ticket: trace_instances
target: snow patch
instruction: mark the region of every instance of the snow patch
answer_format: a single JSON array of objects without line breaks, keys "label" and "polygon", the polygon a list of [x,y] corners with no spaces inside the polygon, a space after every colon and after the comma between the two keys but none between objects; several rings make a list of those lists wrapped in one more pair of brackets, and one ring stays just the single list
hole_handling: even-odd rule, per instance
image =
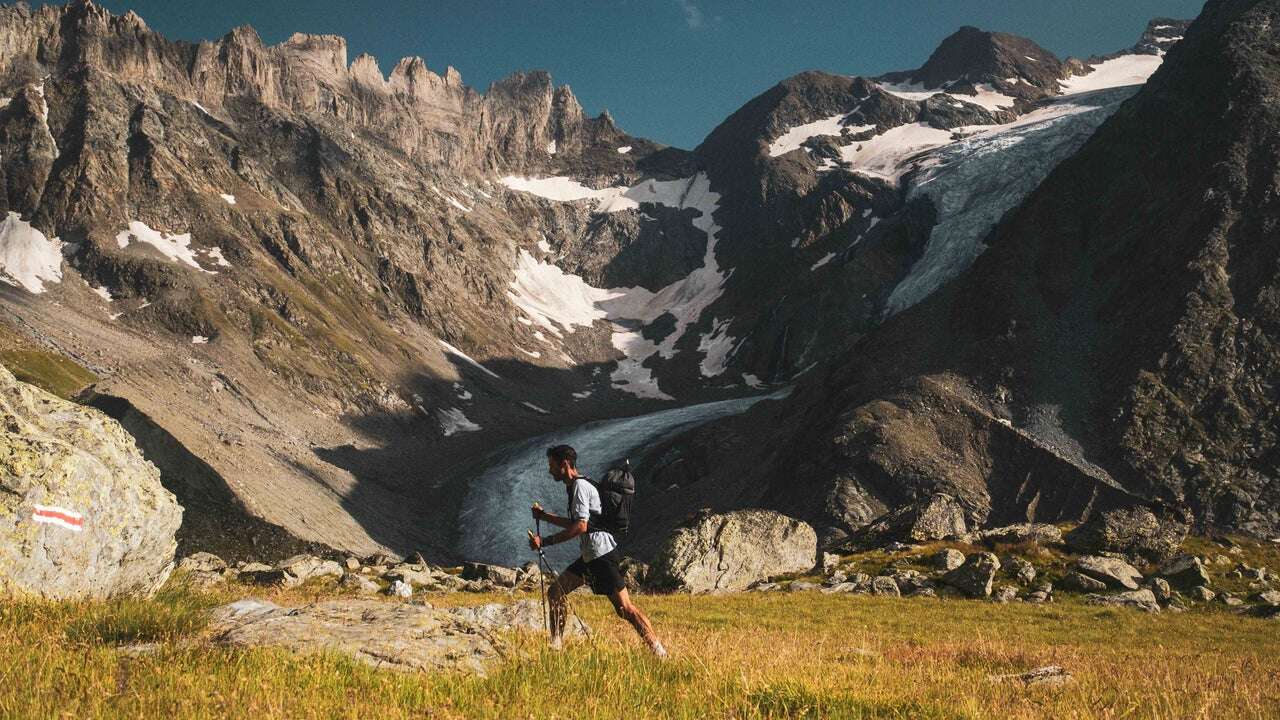
[{"label": "snow patch", "polygon": [[742,377],[744,383],[749,387],[756,389],[764,388],[764,383],[755,376],[751,374],[744,374]]},{"label": "snow patch", "polygon": [[468,401],[472,399],[472,394],[460,383],[453,383],[453,390],[458,398],[464,401]]},{"label": "snow patch", "polygon": [[572,393],[572,397],[578,400],[585,399],[589,397],[594,393],[590,390],[585,391],[577,392]]},{"label": "snow patch", "polygon": [[223,193],[219,195],[227,204],[232,205],[236,205],[236,199],[234,195],[230,194]]},{"label": "snow patch", "polygon": [[[840,136],[846,127],[842,122],[852,113],[842,113],[791,128],[770,144],[769,153],[770,157],[777,157],[801,148],[806,141],[813,137],[826,136]],[[874,129],[876,125],[865,125],[854,127],[848,127],[849,132],[856,134]]]},{"label": "snow patch", "polygon": [[[517,259],[516,276],[507,295],[527,316],[557,337],[577,326],[589,326],[598,318],[614,322],[612,345],[625,355],[611,377],[616,388],[641,397],[671,399],[658,389],[651,370],[642,364],[655,354],[667,359],[674,355],[676,343],[700,317],[703,310],[719,297],[728,274],[720,270],[714,253],[720,228],[712,218],[721,197],[710,189],[710,182],[704,172],[690,178],[666,181],[649,179],[627,188],[617,187],[594,191],[568,178],[527,179],[508,176],[500,181],[507,187],[553,200],[570,201],[591,198],[599,200],[595,212],[615,212],[648,203],[699,211],[691,225],[707,234],[707,243],[702,267],[656,292],[638,288],[599,289],[551,264],[541,262],[522,249]],[[643,337],[639,329],[668,312],[675,317],[675,329],[660,344]]]},{"label": "snow patch", "polygon": [[836,257],[836,253],[828,253],[828,254],[816,262],[811,266],[811,271],[815,271],[819,268],[827,264]]},{"label": "snow patch", "polygon": [[212,259],[217,266],[224,267],[231,267],[231,265],[225,258],[220,247],[215,246],[204,251],[207,256]]},{"label": "snow patch", "polygon": [[728,328],[732,320],[718,320],[713,320],[712,330],[701,337],[698,350],[705,355],[699,365],[702,377],[710,378],[718,376],[724,373],[728,362],[736,348],[734,340],[728,333]]},{"label": "snow patch", "polygon": [[459,408],[443,408],[436,410],[436,417],[441,426],[443,435],[447,437],[460,433],[480,431],[482,427],[469,420]]},{"label": "snow patch", "polygon": [[97,287],[91,287],[91,290],[102,298],[108,303],[113,302],[114,298],[111,294],[109,289],[104,286]]},{"label": "snow patch", "polygon": [[198,344],[206,344],[209,342],[209,338],[205,336],[196,335],[191,337],[191,344],[195,345]]},{"label": "snow patch", "polygon": [[616,149],[619,154],[627,154],[631,152],[633,146],[623,146]]},{"label": "snow patch", "polygon": [[57,237],[49,238],[26,222],[15,212],[9,211],[0,226],[0,281],[22,288],[35,295],[45,292],[45,283],[59,283],[62,279],[61,265],[62,259],[62,243]]},{"label": "snow patch", "polygon": [[475,360],[459,349],[443,340],[436,339],[446,351],[490,376],[496,379],[500,379],[500,376],[490,370]]},{"label": "snow patch", "polygon": [[553,139],[546,145],[545,149],[548,154],[554,156],[557,152],[557,142]]},{"label": "snow patch", "polygon": [[1134,54],[1122,56],[1094,65],[1094,71],[1088,75],[1076,76],[1060,82],[1064,95],[1073,95],[1118,87],[1144,84],[1164,61],[1160,56]]},{"label": "snow patch", "polygon": [[191,233],[169,234],[154,230],[141,221],[134,220],[129,223],[129,228],[117,234],[116,239],[118,246],[122,249],[126,248],[133,242],[140,242],[151,246],[172,261],[184,263],[197,270],[209,274],[217,274],[216,272],[205,270],[195,259],[196,250],[191,247]]},{"label": "snow patch", "polygon": [[520,404],[525,407],[538,413],[544,415],[551,415],[550,411],[542,408],[532,403],[523,400]]}]

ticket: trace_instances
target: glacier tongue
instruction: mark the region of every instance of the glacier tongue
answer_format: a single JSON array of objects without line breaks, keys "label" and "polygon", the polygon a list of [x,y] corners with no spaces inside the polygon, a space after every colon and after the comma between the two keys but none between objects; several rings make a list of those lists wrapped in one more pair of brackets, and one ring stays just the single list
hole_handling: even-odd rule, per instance
[{"label": "glacier tongue", "polygon": [[970,136],[935,150],[918,159],[919,170],[906,178],[907,201],[924,197],[932,200],[939,215],[923,254],[905,278],[895,287],[886,303],[885,316],[891,316],[909,308],[967,269],[984,249],[983,240],[1004,214],[1021,202],[1062,161],[1076,152],[1114,111],[1141,87],[1132,85],[1065,97],[1010,124],[988,128],[965,128]]}]

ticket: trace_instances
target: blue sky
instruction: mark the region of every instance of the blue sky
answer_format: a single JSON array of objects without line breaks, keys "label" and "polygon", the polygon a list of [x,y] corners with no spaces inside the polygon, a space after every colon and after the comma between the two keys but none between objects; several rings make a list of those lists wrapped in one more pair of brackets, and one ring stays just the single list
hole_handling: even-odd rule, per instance
[{"label": "blue sky", "polygon": [[521,69],[544,69],[572,89],[590,114],[607,108],[625,131],[669,144],[691,148],[732,111],[785,77],[806,69],[868,75],[920,66],[942,38],[964,24],[1026,35],[1060,56],[1106,53],[1132,45],[1152,16],[1195,17],[1203,0],[790,0],[376,0],[224,0],[200,3],[166,0],[106,0],[101,3],[116,14],[132,8],[156,30],[174,39],[215,39],[237,25],[252,24],[268,44],[279,42],[295,31],[338,34],[348,38],[350,60],[363,51],[376,55],[385,74],[401,56],[420,55],[434,71],[453,64],[468,84],[482,91],[494,80]]}]

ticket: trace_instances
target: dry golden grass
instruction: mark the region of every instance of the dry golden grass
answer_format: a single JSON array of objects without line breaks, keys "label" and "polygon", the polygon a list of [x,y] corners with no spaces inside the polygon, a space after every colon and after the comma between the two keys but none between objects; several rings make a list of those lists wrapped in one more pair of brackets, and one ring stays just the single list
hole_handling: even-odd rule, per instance
[{"label": "dry golden grass", "polygon": [[[209,594],[174,587],[152,600],[103,603],[30,603],[0,605],[0,717],[233,717],[648,718],[797,717],[872,718],[1280,718],[1280,623],[1209,610],[1153,616],[1064,602],[1045,606],[955,600],[895,599],[810,593],[745,594],[714,597],[644,596],[640,599],[673,653],[667,664],[650,659],[603,599],[575,595],[575,606],[596,630],[594,636],[553,654],[535,637],[516,638],[512,659],[493,665],[487,678],[378,671],[337,656],[296,656],[270,649],[239,651],[208,644],[201,620],[205,607],[254,592],[236,584]],[[1058,688],[990,682],[992,674],[1015,673],[1050,664],[1063,665],[1075,680]],[[322,586],[264,593],[280,603],[300,603],[335,592]],[[430,598],[440,605],[507,600],[509,596],[455,594]],[[159,643],[156,652],[131,656],[126,646],[139,641]]]}]

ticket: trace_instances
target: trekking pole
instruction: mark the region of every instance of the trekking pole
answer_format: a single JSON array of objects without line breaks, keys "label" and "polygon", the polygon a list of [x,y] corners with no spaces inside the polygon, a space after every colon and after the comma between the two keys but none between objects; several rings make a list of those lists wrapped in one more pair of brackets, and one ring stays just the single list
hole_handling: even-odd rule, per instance
[{"label": "trekking pole", "polygon": [[[572,615],[577,622],[580,629],[588,638],[594,639],[590,629],[574,609],[569,600],[568,593],[563,593],[562,597],[566,610],[566,615]],[[539,559],[540,575],[550,574],[552,583],[558,582],[559,577],[549,561],[546,557],[543,549],[540,546],[537,551]],[[550,611],[547,612],[548,624],[550,623]]]},{"label": "trekking pole", "polygon": [[[539,580],[542,608],[542,612],[544,620],[544,627],[550,637],[550,618],[545,583],[545,574],[539,561]],[[535,526],[537,530],[537,535],[541,537],[541,522],[540,518],[535,518]],[[539,549],[539,555],[541,555],[541,549]],[[538,507],[537,502],[534,507]]]}]

